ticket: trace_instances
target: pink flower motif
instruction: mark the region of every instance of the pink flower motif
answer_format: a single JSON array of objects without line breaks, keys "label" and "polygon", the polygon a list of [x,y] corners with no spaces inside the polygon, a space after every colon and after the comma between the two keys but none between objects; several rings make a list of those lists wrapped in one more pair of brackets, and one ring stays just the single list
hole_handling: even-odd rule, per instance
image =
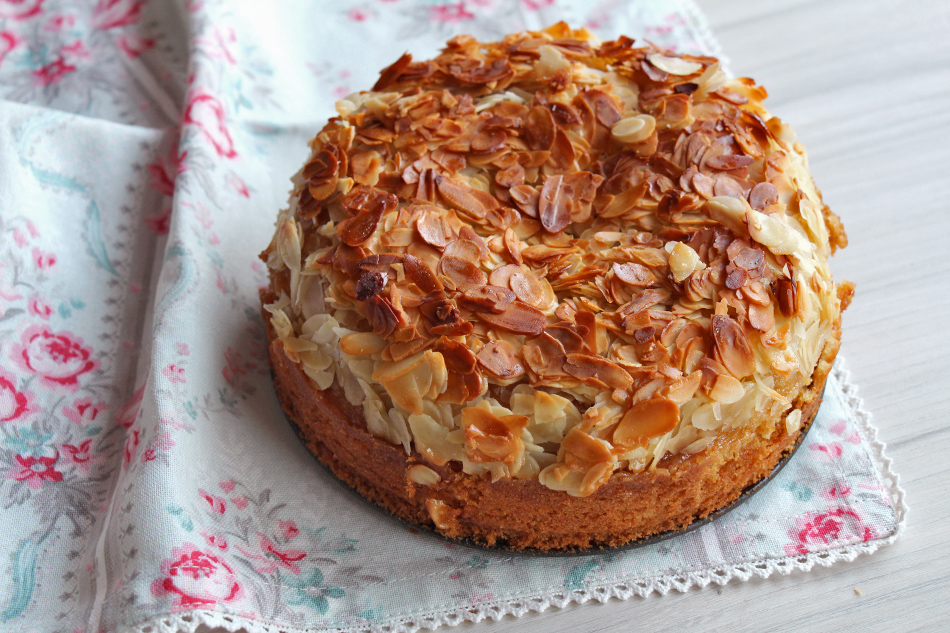
[{"label": "pink flower motif", "polygon": [[[28,239],[21,229],[18,227],[13,230],[13,235],[14,241],[18,247],[22,248],[28,244]],[[0,54],[0,63],[2,63],[2,54]],[[3,34],[0,34],[0,39],[4,35]],[[2,38],[0,41],[2,43]]]},{"label": "pink flower motif", "polygon": [[227,551],[228,547],[228,543],[224,537],[216,533],[202,531],[200,534],[204,537],[206,542],[210,545],[223,551]]},{"label": "pink flower motif", "polygon": [[16,380],[14,376],[0,369],[0,423],[8,422],[21,421],[36,410],[32,392],[18,391]]},{"label": "pink flower motif", "polygon": [[166,451],[173,447],[175,443],[168,431],[163,431],[155,436],[147,449],[143,453],[142,462],[152,461],[157,458],[158,451]]},{"label": "pink flower motif", "polygon": [[144,0],[99,0],[93,11],[92,23],[95,28],[102,29],[109,29],[128,25],[134,23],[139,19]]},{"label": "pink flower motif", "polygon": [[184,373],[184,368],[174,364],[170,364],[162,370],[162,374],[172,383],[180,383],[184,384],[186,381]]},{"label": "pink flower motif", "polygon": [[832,443],[827,445],[821,444],[815,444],[810,446],[810,450],[821,459],[827,461],[831,461],[840,457],[843,451],[841,445],[836,443]]},{"label": "pink flower motif", "polygon": [[110,407],[104,400],[94,403],[91,397],[83,397],[74,401],[72,405],[63,408],[63,415],[71,421],[81,426],[87,425],[94,421],[98,416],[102,412]]},{"label": "pink flower motif", "polygon": [[556,0],[523,0],[523,4],[530,10],[539,10],[553,5]]},{"label": "pink flower motif", "polygon": [[39,234],[38,230],[35,225],[31,220],[27,219],[25,223],[29,232],[33,238],[38,238]]},{"label": "pink flower motif", "polygon": [[162,578],[156,579],[151,586],[152,594],[159,597],[171,594],[176,599],[175,610],[212,606],[219,602],[229,602],[241,597],[244,593],[232,569],[219,554],[202,551],[193,544],[186,542],[181,547],[173,548],[171,557],[161,563]]},{"label": "pink flower motif", "polygon": [[[874,529],[864,525],[862,519],[854,510],[846,508],[836,508],[823,513],[806,513],[803,517],[796,519],[797,529],[788,531],[793,543],[785,545],[785,553],[790,556],[805,554],[818,549],[823,549],[822,545],[831,545],[844,541],[852,542],[857,539],[867,541],[875,537]],[[817,548],[810,547],[814,545],[820,546]]]},{"label": "pink flower motif", "polygon": [[28,310],[30,314],[48,320],[53,312],[52,307],[39,295],[35,294],[30,297],[28,304]]},{"label": "pink flower motif", "polygon": [[189,348],[187,344],[182,342],[176,342],[176,351],[179,355],[184,356],[188,356],[190,353]]},{"label": "pink flower motif", "polygon": [[2,64],[5,58],[22,40],[17,34],[11,31],[2,31],[0,34],[0,64]]},{"label": "pink flower motif", "polygon": [[224,498],[208,493],[202,489],[198,489],[198,492],[210,506],[211,510],[218,514],[224,514],[226,509],[226,502]]},{"label": "pink flower motif", "polygon": [[89,51],[81,40],[78,40],[70,45],[61,47],[60,52],[67,58],[87,58],[91,55]]},{"label": "pink flower motif", "polygon": [[236,192],[243,197],[250,198],[250,192],[245,182],[235,173],[232,172],[227,174],[227,181]]},{"label": "pink flower motif", "polygon": [[150,175],[150,185],[164,195],[171,197],[174,192],[174,186],[177,175],[186,171],[185,160],[188,151],[177,153],[177,134],[176,141],[170,144],[168,153],[166,157],[157,157],[155,161],[145,166]]},{"label": "pink flower motif", "polygon": [[246,508],[248,504],[248,500],[245,496],[241,495],[236,497],[231,498],[232,503],[240,510],[242,510]]},{"label": "pink flower motif", "polygon": [[117,422],[125,428],[130,428],[134,423],[142,404],[145,388],[144,382],[141,387],[135,391],[128,402],[122,408],[117,418]]},{"label": "pink flower motif", "polygon": [[306,551],[295,549],[278,549],[270,538],[259,532],[261,555],[250,552],[240,546],[236,547],[248,557],[261,563],[255,566],[258,572],[267,574],[276,572],[279,566],[299,576],[300,570],[296,562],[306,557]]},{"label": "pink flower motif", "polygon": [[347,12],[348,18],[354,21],[361,22],[368,20],[372,16],[368,11],[358,8],[354,8]]},{"label": "pink flower motif", "polygon": [[42,5],[45,0],[0,0],[0,18],[11,18],[15,20],[21,20],[36,16],[42,13]]},{"label": "pink flower motif", "polygon": [[219,156],[230,159],[238,157],[233,142],[226,124],[226,114],[223,106],[217,98],[208,94],[197,94],[191,98],[184,112],[184,123],[197,126],[214,147]]},{"label": "pink flower motif", "polygon": [[433,21],[445,23],[459,23],[466,20],[474,19],[475,15],[467,10],[463,1],[458,3],[435,5],[431,9],[430,17]]},{"label": "pink flower motif", "polygon": [[219,483],[219,487],[226,493],[229,494],[235,489],[236,485],[233,480],[227,480]]},{"label": "pink flower motif", "polygon": [[52,62],[33,72],[34,80],[35,84],[39,86],[49,86],[57,83],[67,74],[77,70],[77,67],[65,61],[64,57],[60,55]]},{"label": "pink flower motif", "polygon": [[45,481],[58,482],[63,480],[62,472],[55,470],[54,466],[60,457],[58,452],[52,457],[40,457],[16,455],[15,459],[17,463],[6,475],[8,479],[25,482],[29,488],[36,490],[40,489]]},{"label": "pink flower motif", "polygon": [[278,527],[285,541],[291,540],[299,535],[300,531],[293,520],[286,521],[282,520],[278,520]]},{"label": "pink flower motif", "polygon": [[55,254],[41,251],[39,248],[33,247],[32,254],[35,265],[41,270],[46,270],[52,267],[57,261]]},{"label": "pink flower motif", "polygon": [[76,18],[72,15],[56,15],[51,18],[44,28],[45,31],[61,31],[70,28],[75,25]]},{"label": "pink flower motif", "polygon": [[91,450],[92,439],[90,438],[85,440],[77,446],[69,444],[62,445],[63,451],[71,461],[84,471],[88,471],[89,466],[92,459]]},{"label": "pink flower motif", "polygon": [[99,361],[91,357],[92,350],[84,346],[81,338],[77,337],[66,331],[55,333],[46,325],[34,325],[24,331],[20,344],[12,347],[13,361],[21,368],[40,376],[44,385],[74,393],[79,387],[78,377],[99,367]]},{"label": "pink flower motif", "polygon": [[119,48],[131,59],[135,59],[147,51],[155,47],[156,40],[149,38],[143,38],[133,34],[120,36],[117,41]]},{"label": "pink flower motif", "polygon": [[123,468],[127,467],[133,460],[135,456],[137,448],[140,442],[140,429],[132,429],[127,439],[123,453]]},{"label": "pink flower motif", "polygon": [[146,216],[144,220],[148,229],[157,235],[167,235],[170,229],[170,222],[172,214],[172,209],[169,207],[157,215],[150,216]]}]

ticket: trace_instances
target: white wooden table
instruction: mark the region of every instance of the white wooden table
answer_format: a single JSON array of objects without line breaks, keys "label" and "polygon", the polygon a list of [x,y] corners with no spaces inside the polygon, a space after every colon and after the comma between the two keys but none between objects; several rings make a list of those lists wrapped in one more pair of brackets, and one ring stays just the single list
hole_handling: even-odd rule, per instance
[{"label": "white wooden table", "polygon": [[950,516],[950,264],[950,28],[950,1],[812,0],[699,0],[736,74],[751,76],[769,89],[769,108],[790,123],[809,149],[814,176],[829,205],[842,217],[852,244],[831,262],[835,276],[857,282],[857,297],[846,314],[843,353],[899,473],[911,507],[907,530],[897,543],[857,560],[811,571],[638,599],[593,603],[460,627],[473,633],[511,631],[527,633],[665,631],[950,631],[950,544],[946,523]]},{"label": "white wooden table", "polygon": [[831,261],[835,276],[857,282],[857,298],[846,313],[843,354],[903,483],[911,509],[907,530],[896,544],[851,562],[799,573],[639,599],[594,603],[463,627],[474,631],[518,631],[523,633],[666,631],[950,631],[950,411],[950,91],[950,2],[943,0],[907,2],[871,0],[699,0],[736,74],[753,77],[769,89],[768,107],[792,125],[809,150],[815,178],[828,203],[844,220],[851,244]]}]

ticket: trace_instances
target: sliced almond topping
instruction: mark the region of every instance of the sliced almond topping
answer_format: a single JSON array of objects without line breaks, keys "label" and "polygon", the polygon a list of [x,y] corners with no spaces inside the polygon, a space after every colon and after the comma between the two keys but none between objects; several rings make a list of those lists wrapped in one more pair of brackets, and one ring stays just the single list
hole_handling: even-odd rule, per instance
[{"label": "sliced almond topping", "polygon": [[702,371],[696,370],[691,373],[683,376],[675,381],[670,385],[666,394],[667,398],[677,405],[682,405],[692,398],[700,386],[702,379]]},{"label": "sliced almond topping", "polygon": [[679,410],[676,404],[669,399],[661,398],[653,398],[636,403],[628,410],[613,433],[612,440],[613,444],[625,448],[631,448],[647,444],[653,438],[661,436],[673,430],[679,423],[680,419]]},{"label": "sliced almond topping", "polygon": [[633,144],[641,142],[647,139],[655,130],[656,126],[656,122],[655,118],[647,114],[643,114],[625,118],[618,121],[611,129],[611,135],[617,140],[626,144]]},{"label": "sliced almond topping", "polygon": [[539,218],[544,229],[549,232],[556,233],[563,231],[570,221],[571,202],[568,193],[563,186],[563,176],[558,175],[546,178],[540,194],[538,206]]},{"label": "sliced almond topping", "polygon": [[516,233],[510,226],[505,232],[503,239],[503,243],[506,251],[511,259],[517,264],[523,264],[523,259],[521,255],[521,242]]},{"label": "sliced almond topping", "polygon": [[436,176],[435,181],[437,189],[444,199],[454,208],[476,219],[483,219],[489,211],[498,207],[498,201],[489,194],[464,185],[453,179],[443,176]]},{"label": "sliced almond topping", "polygon": [[742,383],[734,377],[727,375],[718,375],[709,394],[713,400],[722,404],[731,404],[741,399],[745,393]]},{"label": "sliced almond topping", "polygon": [[496,130],[488,130],[480,132],[473,137],[471,141],[471,148],[473,152],[480,153],[489,153],[497,151],[504,147],[507,137],[506,133],[502,130],[494,129]]},{"label": "sliced almond topping", "polygon": [[706,166],[711,169],[720,170],[732,170],[741,168],[750,165],[754,160],[751,156],[739,155],[721,155],[710,158],[706,162]]},{"label": "sliced almond topping", "polygon": [[490,325],[512,333],[537,335],[542,332],[546,321],[544,314],[537,309],[519,301],[515,301],[503,312],[499,314],[488,312],[477,312],[478,316],[484,321]]},{"label": "sliced almond topping", "polygon": [[674,246],[670,254],[669,260],[670,270],[674,278],[677,282],[681,282],[692,274],[697,270],[702,270],[707,267],[700,259],[696,251],[688,245],[678,241]]},{"label": "sliced almond topping", "polygon": [[515,293],[508,289],[499,287],[492,285],[482,285],[466,288],[459,298],[472,309],[500,313],[504,312],[516,298]]},{"label": "sliced almond topping", "polygon": [[513,464],[525,448],[520,438],[521,431],[528,425],[528,417],[519,415],[509,415],[498,417],[483,408],[470,406],[461,410],[461,421],[465,431],[466,454],[473,462],[480,463],[500,462],[507,464]]},{"label": "sliced almond topping", "polygon": [[778,202],[778,193],[776,187],[772,184],[768,182],[760,182],[749,192],[749,202],[752,208],[760,211],[777,202]]},{"label": "sliced almond topping", "polygon": [[644,266],[636,263],[629,262],[627,263],[614,263],[612,269],[615,276],[623,282],[632,286],[642,287],[646,287],[655,283],[656,279],[650,270]]},{"label": "sliced almond topping", "polygon": [[612,461],[612,454],[609,446],[603,441],[593,437],[583,431],[578,427],[573,427],[568,433],[561,444],[562,449],[569,453],[571,453],[577,458],[586,462],[593,463]]},{"label": "sliced almond topping", "polygon": [[317,153],[303,169],[303,178],[307,181],[309,193],[316,201],[323,201],[336,191],[339,179],[339,166],[335,155],[326,149]]},{"label": "sliced almond topping", "polygon": [[716,350],[717,358],[732,375],[740,379],[750,376],[754,372],[755,366],[751,348],[743,329],[731,318],[724,315],[717,315],[712,318],[711,327]]},{"label": "sliced almond topping", "polygon": [[449,372],[453,372],[463,374],[468,374],[474,371],[476,364],[476,356],[463,344],[443,336],[436,343],[433,350],[443,355],[446,368]]},{"label": "sliced almond topping", "polygon": [[[416,229],[422,239],[428,244],[436,248],[441,249],[445,247],[447,242],[441,219],[436,213],[427,211],[418,217],[416,221]],[[433,211],[438,208],[432,207]]]},{"label": "sliced almond topping", "polygon": [[409,481],[421,485],[432,485],[439,482],[441,479],[440,475],[432,469],[422,464],[416,464],[408,468],[406,472],[406,476]]},{"label": "sliced almond topping", "polygon": [[404,257],[403,265],[407,277],[426,294],[442,290],[443,286],[431,269],[420,260],[412,255],[408,253]]},{"label": "sliced almond topping", "polygon": [[693,62],[677,57],[669,56],[659,53],[652,53],[647,56],[647,60],[657,68],[665,72],[673,75],[682,76],[690,75],[700,71],[704,68],[700,62]]},{"label": "sliced almond topping", "polygon": [[772,287],[781,312],[785,317],[789,318],[793,316],[797,313],[797,291],[795,283],[791,280],[782,278],[775,281]]},{"label": "sliced almond topping", "polygon": [[538,279],[531,271],[520,269],[513,272],[509,280],[509,286],[515,293],[520,300],[529,305],[536,307],[543,307],[547,304],[547,299],[543,282]]},{"label": "sliced almond topping", "polygon": [[773,304],[769,304],[765,306],[758,305],[750,302],[748,310],[749,323],[757,330],[761,332],[767,332],[775,325],[774,310]]},{"label": "sliced almond topping", "polygon": [[445,256],[440,260],[439,267],[439,273],[444,275],[454,283],[455,287],[463,291],[472,286],[480,286],[485,284],[488,280],[487,274],[474,264],[458,257],[450,256]]},{"label": "sliced almond topping", "polygon": [[504,341],[493,340],[484,345],[477,355],[478,364],[490,374],[501,379],[514,379],[524,375],[525,369],[518,359],[511,345]]},{"label": "sliced almond topping", "polygon": [[553,147],[556,133],[556,126],[551,111],[541,106],[534,106],[529,110],[524,122],[524,134],[525,140],[530,148],[535,150],[548,151]]},{"label": "sliced almond topping", "polygon": [[355,332],[346,335],[340,338],[340,348],[344,353],[355,356],[362,356],[380,353],[387,347],[388,343],[386,340],[371,332]]},{"label": "sliced almond topping", "polygon": [[567,361],[563,367],[566,372],[582,380],[587,380],[593,378],[614,390],[628,390],[632,385],[632,378],[622,367],[601,357],[588,354],[567,354]]}]

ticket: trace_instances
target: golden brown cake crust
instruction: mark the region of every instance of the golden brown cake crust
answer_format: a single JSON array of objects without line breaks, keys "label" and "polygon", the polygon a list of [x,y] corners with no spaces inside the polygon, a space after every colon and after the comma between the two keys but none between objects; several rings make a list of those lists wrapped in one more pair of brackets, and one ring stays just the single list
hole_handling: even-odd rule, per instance
[{"label": "golden brown cake crust", "polygon": [[[434,528],[448,538],[467,539],[490,546],[501,545],[516,549],[557,550],[615,547],[662,532],[682,529],[736,500],[750,486],[767,476],[808,428],[819,407],[824,386],[840,344],[840,322],[835,325],[835,337],[827,344],[811,383],[793,407],[802,410],[802,426],[791,435],[780,425],[766,437],[740,429],[702,452],[686,457],[667,456],[656,470],[638,473],[618,472],[589,497],[575,497],[545,487],[536,480],[503,479],[492,483],[487,474],[473,478],[448,465],[440,467],[368,432],[361,409],[349,404],[336,387],[321,391],[286,354],[272,327],[268,325],[269,353],[278,399],[309,450],[342,481],[401,520]],[[422,463],[439,474],[441,481],[424,487],[409,480],[408,469]],[[434,513],[425,505],[432,500],[445,504]],[[442,519],[440,526],[433,523],[432,514]]]}]

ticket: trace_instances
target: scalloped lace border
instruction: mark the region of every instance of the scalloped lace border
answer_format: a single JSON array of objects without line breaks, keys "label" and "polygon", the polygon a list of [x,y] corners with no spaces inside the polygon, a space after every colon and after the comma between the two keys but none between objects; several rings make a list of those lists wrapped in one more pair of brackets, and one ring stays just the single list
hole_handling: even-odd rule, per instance
[{"label": "scalloped lace border", "polygon": [[207,610],[198,610],[158,617],[132,627],[120,628],[121,633],[195,633],[200,626],[219,627],[231,632],[244,631],[248,633],[315,633],[334,630],[350,633],[413,633],[421,629],[433,629],[440,626],[454,626],[467,622],[479,622],[489,618],[496,621],[507,615],[518,617],[529,612],[540,612],[552,607],[562,608],[573,602],[580,604],[593,600],[603,603],[612,598],[627,599],[634,596],[643,597],[653,592],[665,595],[671,590],[684,592],[693,587],[705,587],[711,584],[724,585],[734,579],[745,581],[755,576],[766,578],[777,572],[786,575],[796,570],[806,572],[818,565],[827,567],[837,562],[854,560],[858,555],[874,553],[880,546],[893,543],[904,530],[908,510],[898,476],[892,469],[892,460],[885,455],[885,445],[878,439],[876,430],[871,423],[871,415],[865,408],[843,359],[839,357],[832,372],[841,387],[846,405],[853,415],[860,431],[870,444],[895,512],[897,521],[893,532],[884,538],[803,555],[724,565],[675,575],[616,582],[607,582],[580,590],[482,605],[475,609],[469,606],[461,607],[453,611],[414,616],[384,624],[351,627],[343,629],[303,628],[264,623],[245,617]]}]

